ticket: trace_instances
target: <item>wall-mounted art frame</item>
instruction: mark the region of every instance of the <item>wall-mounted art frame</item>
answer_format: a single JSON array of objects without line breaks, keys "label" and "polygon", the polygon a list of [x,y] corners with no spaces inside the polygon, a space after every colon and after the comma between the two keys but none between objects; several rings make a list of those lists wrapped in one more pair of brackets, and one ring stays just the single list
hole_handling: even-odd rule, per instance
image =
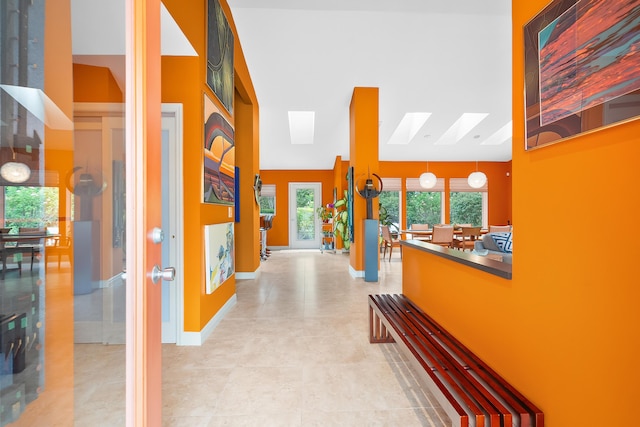
[{"label": "wall-mounted art frame", "polygon": [[229,278],[234,274],[235,270],[234,237],[234,224],[231,222],[218,224],[205,225],[204,230],[205,252],[205,259],[206,293],[211,294]]},{"label": "wall-mounted art frame", "polygon": [[524,26],[525,70],[525,117],[526,121],[525,150],[533,149],[587,132],[619,123],[640,116],[640,56],[637,52],[637,47],[640,42],[640,0],[554,0]]},{"label": "wall-mounted art frame", "polygon": [[219,0],[208,0],[207,27],[207,83],[224,106],[229,114],[233,116],[234,78],[234,37],[228,21],[220,5]]},{"label": "wall-mounted art frame", "polygon": [[205,93],[204,98],[204,174],[203,199],[204,203],[211,203],[235,206],[235,181],[236,177],[235,162],[234,130],[211,99]]}]

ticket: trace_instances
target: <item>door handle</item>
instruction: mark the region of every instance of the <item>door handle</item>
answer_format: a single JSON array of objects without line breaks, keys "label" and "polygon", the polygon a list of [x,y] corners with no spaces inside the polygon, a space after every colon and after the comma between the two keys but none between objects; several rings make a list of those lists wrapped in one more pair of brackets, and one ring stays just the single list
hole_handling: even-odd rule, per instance
[{"label": "door handle", "polygon": [[174,281],[175,277],[175,267],[169,267],[162,269],[157,265],[154,265],[151,275],[152,282],[155,284],[161,280],[168,281]]}]

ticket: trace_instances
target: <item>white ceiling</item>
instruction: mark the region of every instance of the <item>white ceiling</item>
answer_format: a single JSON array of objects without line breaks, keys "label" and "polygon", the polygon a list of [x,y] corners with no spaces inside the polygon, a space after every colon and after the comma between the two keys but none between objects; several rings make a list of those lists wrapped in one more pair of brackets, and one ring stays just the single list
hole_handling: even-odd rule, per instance
[{"label": "white ceiling", "polygon": [[[354,86],[379,87],[379,156],[380,160],[481,161],[506,161],[511,159],[511,138],[498,145],[482,145],[483,141],[511,122],[511,0],[321,0],[229,0],[239,37],[257,95],[260,108],[260,169],[331,169],[337,155],[349,160],[349,104]],[[74,62],[110,67],[119,83],[124,88],[124,0],[72,0],[72,27]],[[170,55],[195,55],[194,51],[164,6],[162,12],[162,51]],[[315,111],[313,144],[292,146],[288,124],[288,111]],[[449,145],[438,145],[439,140],[463,113],[488,113],[487,117],[459,142]],[[387,144],[405,113],[432,113],[409,144]]]},{"label": "white ceiling", "polygon": [[[511,138],[498,145],[481,144],[511,121],[511,0],[321,0],[229,0],[239,37],[257,95],[260,111],[260,169],[331,169],[337,155],[349,159],[349,106],[353,87],[379,87],[379,160],[482,161],[506,161],[511,159]],[[288,123],[288,111],[315,111],[314,143],[310,145],[291,145]],[[405,113],[425,112],[432,114],[410,143],[389,145],[388,140]],[[439,139],[463,113],[488,113],[487,117],[458,142],[450,145],[438,144]]]}]

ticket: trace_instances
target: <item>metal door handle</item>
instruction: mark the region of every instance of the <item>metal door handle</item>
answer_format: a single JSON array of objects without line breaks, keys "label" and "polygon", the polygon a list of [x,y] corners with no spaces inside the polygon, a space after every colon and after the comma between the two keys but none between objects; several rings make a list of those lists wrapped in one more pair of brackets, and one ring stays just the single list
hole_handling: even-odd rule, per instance
[{"label": "metal door handle", "polygon": [[173,281],[175,278],[175,267],[168,267],[162,270],[158,265],[154,265],[153,269],[151,273],[151,277],[153,284],[157,283],[161,280],[168,281]]}]

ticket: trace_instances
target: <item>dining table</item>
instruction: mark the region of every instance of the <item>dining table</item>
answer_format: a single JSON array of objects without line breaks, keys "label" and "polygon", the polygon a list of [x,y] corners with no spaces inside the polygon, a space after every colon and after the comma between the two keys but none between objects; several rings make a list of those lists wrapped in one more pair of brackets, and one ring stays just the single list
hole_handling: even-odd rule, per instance
[{"label": "dining table", "polygon": [[[6,271],[14,270],[18,270],[21,276],[22,268],[22,253],[31,252],[31,269],[33,269],[33,259],[36,253],[40,252],[41,247],[45,245],[47,239],[52,239],[61,235],[57,234],[52,234],[45,231],[41,232],[34,232],[30,231],[28,232],[12,234],[8,233],[0,233],[0,261],[2,265],[2,270],[0,274],[0,279],[4,280]],[[17,269],[16,267],[7,268],[7,257],[14,255],[14,260],[18,265]],[[20,257],[15,257],[18,253]]]},{"label": "dining table", "polygon": [[[405,235],[410,234],[414,238],[420,240],[429,239],[433,234],[433,229],[423,230],[401,229],[398,234]],[[454,228],[454,235],[462,235],[462,227]],[[481,235],[488,233],[488,229],[481,229],[480,232]]]}]

